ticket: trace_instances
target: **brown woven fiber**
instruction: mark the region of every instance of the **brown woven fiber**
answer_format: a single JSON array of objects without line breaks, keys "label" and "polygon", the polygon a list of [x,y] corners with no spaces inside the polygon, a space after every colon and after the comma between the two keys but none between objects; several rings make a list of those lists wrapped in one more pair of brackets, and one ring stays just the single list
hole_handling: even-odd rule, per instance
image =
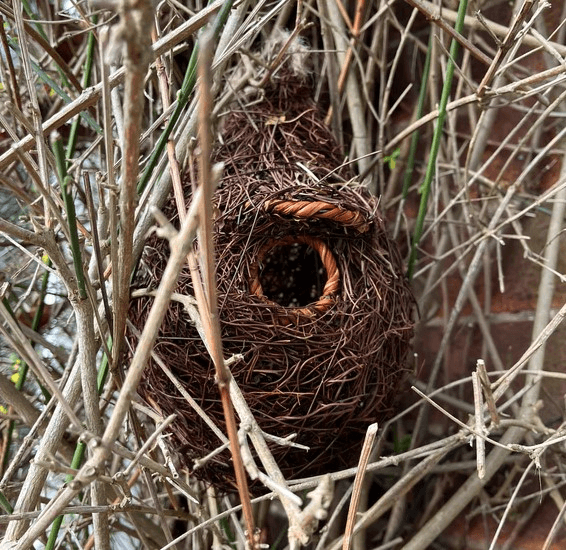
[{"label": "brown woven fiber", "polygon": [[[301,80],[288,75],[267,86],[260,101],[228,114],[221,123],[221,144],[216,147],[213,161],[225,163],[222,181],[215,197],[215,245],[220,318],[225,357],[241,353],[243,359],[231,365],[231,371],[258,422],[265,433],[281,437],[296,433],[295,441],[309,447],[309,451],[268,443],[285,476],[297,478],[355,464],[367,425],[390,416],[393,399],[406,372],[405,360],[412,334],[412,295],[405,279],[396,245],[388,237],[376,201],[363,187],[353,182],[341,154],[311,97],[310,87]],[[154,349],[219,428],[224,431],[222,408],[214,378],[214,367],[197,332],[180,303],[172,302]],[[169,440],[192,472],[194,460],[204,457],[221,444],[156,364],[149,364],[139,392],[164,415],[178,413]],[[167,243],[153,236],[145,249],[136,285],[155,289],[168,259]],[[193,473],[225,490],[232,490],[233,479],[229,452],[222,451]],[[152,302],[150,297],[132,299],[131,320],[141,328]],[[178,293],[193,295],[188,267],[179,279]],[[173,198],[164,211],[178,225]],[[191,183],[185,185],[189,203]]]}]

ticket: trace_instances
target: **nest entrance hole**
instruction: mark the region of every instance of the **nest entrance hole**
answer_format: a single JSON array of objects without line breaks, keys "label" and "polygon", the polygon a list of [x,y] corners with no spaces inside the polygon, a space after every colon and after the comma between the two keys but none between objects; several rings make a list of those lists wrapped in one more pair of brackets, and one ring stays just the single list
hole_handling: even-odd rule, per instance
[{"label": "nest entrance hole", "polygon": [[259,274],[259,279],[265,296],[270,300],[286,308],[297,307],[304,307],[316,301],[322,294],[326,280],[325,270],[316,251],[306,244],[294,243],[285,245],[277,245],[268,251],[262,263]]},{"label": "nest entrance hole", "polygon": [[334,256],[326,244],[320,239],[307,236],[289,236],[268,241],[260,250],[257,258],[252,266],[250,286],[251,292],[274,304],[306,314],[326,311],[330,306],[339,287],[340,275]]}]

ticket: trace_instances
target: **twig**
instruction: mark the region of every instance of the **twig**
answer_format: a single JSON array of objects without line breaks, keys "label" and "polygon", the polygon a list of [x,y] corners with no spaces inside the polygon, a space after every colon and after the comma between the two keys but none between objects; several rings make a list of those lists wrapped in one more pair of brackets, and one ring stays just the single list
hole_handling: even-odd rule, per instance
[{"label": "twig", "polygon": [[[216,370],[216,376],[222,402],[227,431],[230,442],[236,480],[244,514],[248,543],[251,549],[255,548],[255,530],[248,485],[238,442],[238,432],[229,390],[231,376],[224,362],[217,307],[214,252],[212,231],[213,225],[212,195],[214,190],[213,177],[210,165],[212,138],[210,114],[212,110],[211,83],[210,69],[212,58],[213,34],[209,32],[200,36],[199,67],[200,86],[199,117],[200,167],[199,175],[200,186],[203,196],[200,213],[199,241],[201,250],[200,265],[203,275],[203,284],[206,302],[199,301],[199,309],[207,338],[208,348]],[[191,274],[194,279],[197,274],[194,270]]]},{"label": "twig", "polygon": [[[444,122],[447,112],[447,107],[450,94],[455,67],[455,62],[458,51],[458,41],[452,40],[450,48],[450,57],[447,64],[445,79],[443,85],[442,94],[439,106],[439,113],[437,123],[434,131],[425,178],[421,188],[422,192],[417,219],[413,235],[411,250],[408,262],[407,274],[409,279],[413,277],[417,254],[417,249],[421,239],[424,223],[424,219],[427,211],[428,199],[432,183],[432,180],[436,170],[436,163],[442,135]],[[467,0],[460,0],[458,14],[458,18],[456,24],[456,31],[461,32],[463,25],[463,21],[467,6]]]},{"label": "twig", "polygon": [[522,5],[520,10],[513,19],[513,21],[497,51],[496,55],[479,85],[476,93],[480,99],[485,95],[486,88],[491,81],[503,59],[509,50],[515,43],[516,36],[529,13],[534,3],[534,0],[525,0]]},{"label": "twig", "polygon": [[[469,51],[476,59],[489,66],[493,61],[477,48],[477,47],[461,34],[461,32],[448,25],[442,17],[436,13],[438,6],[434,5],[434,13],[428,5],[430,3],[419,0],[404,0],[409,4],[424,14],[427,19],[431,21],[449,35],[453,39],[457,41],[461,46]],[[444,5],[441,13],[444,15],[445,11]],[[454,17],[454,21],[458,20],[458,16]]]},{"label": "twig", "polygon": [[362,449],[358,465],[358,469],[354,481],[350,506],[348,513],[346,526],[343,537],[343,550],[349,550],[352,540],[352,535],[356,519],[361,493],[362,485],[370,455],[376,435],[378,426],[375,422],[368,427]]},{"label": "twig", "polygon": [[129,7],[125,0],[121,7],[119,28],[114,30],[125,42],[124,61],[126,70],[124,98],[124,122],[122,178],[119,196],[120,224],[118,251],[118,266],[113,266],[118,272],[118,287],[113,289],[113,364],[118,363],[122,349],[129,301],[130,281],[133,264],[133,238],[135,223],[134,213],[137,196],[137,185],[139,169],[139,154],[140,148],[139,137],[142,131],[145,80],[146,72],[152,59],[151,38],[147,30],[153,25],[153,8],[150,0],[143,0]]},{"label": "twig", "polygon": [[171,251],[171,257],[164,272],[155,302],[150,312],[141,338],[129,368],[121,391],[105,430],[101,441],[94,449],[91,457],[78,473],[77,477],[48,504],[36,521],[20,538],[12,536],[6,540],[17,540],[17,550],[29,549],[37,538],[44,530],[81,489],[96,479],[98,469],[110,455],[112,446],[118,435],[137,388],[166,311],[170,296],[176,283],[177,278],[195,237],[197,225],[197,209],[201,200],[201,193],[197,189],[188,215],[178,234],[158,211],[154,212],[163,224],[161,233],[169,238]]},{"label": "twig", "polygon": [[483,436],[487,433],[483,419],[483,406],[481,386],[477,372],[472,372],[472,379],[474,398],[475,417],[476,444],[477,472],[479,479],[483,479],[485,472],[485,440]]},{"label": "twig", "polygon": [[483,394],[485,397],[487,406],[493,423],[497,426],[500,422],[500,418],[496,407],[490,382],[486,370],[485,363],[482,359],[478,359],[476,363],[476,367]]},{"label": "twig", "polygon": [[[355,74],[351,71],[349,71],[346,78],[346,97],[350,118],[353,128],[353,138],[352,143],[355,151],[355,155],[358,159],[358,171],[363,174],[369,167],[370,161],[369,157],[372,153],[369,136],[367,130],[361,92]],[[328,11],[331,31],[336,45],[336,54],[341,66],[346,65],[346,53],[349,47],[349,42],[346,36],[346,27],[343,19],[337,7],[335,2],[328,2],[324,1],[325,7]],[[375,193],[377,186],[377,182],[372,182],[370,190]]]},{"label": "twig", "polygon": [[[194,33],[204,25],[209,18],[225,4],[224,0],[215,0],[211,5],[203,9],[173,32],[169,34],[153,46],[153,55],[161,55],[183,40]],[[55,115],[42,124],[43,135],[47,135],[60,127],[80,112],[96,104],[99,100],[102,93],[102,82],[82,92],[79,97],[64,107]],[[10,149],[0,156],[0,170],[4,169],[17,158],[17,151],[27,151],[35,145],[35,136],[27,135],[18,142],[12,145]],[[122,67],[109,76],[108,83],[111,89],[122,83],[125,76],[126,68]]]},{"label": "twig", "polygon": [[[354,528],[354,535],[359,530],[372,524],[388,509],[394,504],[396,498],[406,493],[421,479],[445,456],[453,449],[460,445],[461,441],[455,440],[428,456],[412,469],[379,498],[377,502],[365,513],[356,524]],[[329,548],[329,550],[339,550],[342,544],[342,537]]]}]

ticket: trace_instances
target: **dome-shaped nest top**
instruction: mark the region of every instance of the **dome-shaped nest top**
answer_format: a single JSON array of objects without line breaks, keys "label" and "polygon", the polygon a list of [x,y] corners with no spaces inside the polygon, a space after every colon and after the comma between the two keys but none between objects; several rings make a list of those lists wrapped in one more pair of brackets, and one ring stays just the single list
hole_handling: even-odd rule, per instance
[{"label": "dome-shaped nest top", "polygon": [[[309,447],[310,451],[269,443],[277,462],[286,476],[301,477],[355,464],[359,445],[369,424],[390,416],[394,396],[406,372],[405,360],[412,334],[411,315],[413,300],[395,243],[388,238],[376,201],[363,187],[351,182],[340,152],[303,82],[291,78],[266,89],[262,100],[244,111],[233,110],[223,121],[221,144],[216,148],[213,161],[225,163],[222,181],[215,195],[215,248],[217,264],[218,307],[225,357],[240,353],[242,359],[231,365],[231,372],[263,432],[281,437],[296,433],[295,441]],[[225,427],[212,361],[182,305],[172,301],[154,349],[186,389],[222,431]],[[171,432],[171,443],[185,459],[186,466],[193,470],[193,459],[202,458],[221,444],[216,436],[180,394],[157,364],[151,363],[139,390],[142,396],[165,415],[178,413]],[[147,243],[136,285],[156,288],[168,259],[168,244],[154,236]],[[193,473],[231,491],[233,478],[229,452],[223,451]],[[130,317],[136,326],[143,327],[152,298],[133,298]],[[176,293],[194,295],[188,267],[181,275]],[[164,210],[172,221],[178,224],[173,198]],[[187,204],[190,199],[190,183],[186,181]]]}]

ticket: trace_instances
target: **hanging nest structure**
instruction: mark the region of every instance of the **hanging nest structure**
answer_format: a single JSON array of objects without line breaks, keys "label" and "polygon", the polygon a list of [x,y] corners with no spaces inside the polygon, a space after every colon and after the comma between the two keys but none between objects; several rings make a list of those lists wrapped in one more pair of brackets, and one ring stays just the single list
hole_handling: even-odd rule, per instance
[{"label": "hanging nest structure", "polygon": [[[219,314],[225,357],[242,356],[229,368],[263,432],[280,437],[296,434],[294,441],[309,447],[310,451],[268,442],[283,475],[296,478],[354,465],[368,424],[390,417],[394,398],[407,370],[405,361],[412,333],[413,296],[405,279],[397,247],[388,236],[375,198],[355,182],[331,133],[323,123],[308,83],[290,73],[284,74],[264,89],[261,100],[243,110],[233,109],[222,121],[221,136],[212,161],[226,165],[214,202],[217,215],[214,226]],[[150,362],[139,390],[141,395],[165,416],[176,413],[169,440],[193,474],[229,492],[235,488],[230,455],[226,449],[194,470],[194,463],[221,445],[217,437],[183,397],[156,363]],[[224,433],[225,425],[212,360],[182,304],[172,301],[154,349],[192,397]],[[145,247],[136,286],[156,288],[168,260],[168,243],[153,236]],[[151,297],[132,298],[130,318],[141,330],[152,304]],[[188,267],[181,274],[176,293],[194,295]],[[175,225],[180,225],[172,196],[164,211]],[[185,181],[186,199],[189,203],[191,182]]]}]

